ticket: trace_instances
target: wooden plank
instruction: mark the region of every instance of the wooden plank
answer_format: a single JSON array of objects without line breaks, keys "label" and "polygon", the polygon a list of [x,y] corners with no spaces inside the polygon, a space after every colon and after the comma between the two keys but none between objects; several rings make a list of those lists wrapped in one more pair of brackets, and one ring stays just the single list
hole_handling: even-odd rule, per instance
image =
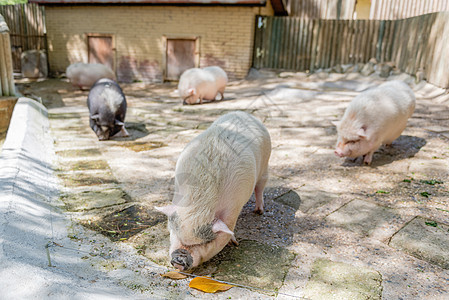
[{"label": "wooden plank", "polygon": [[423,51],[422,57],[420,62],[420,66],[424,71],[427,77],[428,68],[426,67],[429,63],[430,51],[430,42],[429,42],[431,34],[432,28],[435,18],[435,14],[430,14],[426,16],[428,16],[427,23],[424,34]]},{"label": "wooden plank", "polygon": [[354,58],[353,59],[353,63],[358,63],[359,61],[359,48],[361,40],[360,39],[360,33],[359,26],[361,21],[359,20],[355,20],[354,23],[354,27],[353,46],[352,44],[353,50],[354,55],[353,53]]},{"label": "wooden plank", "polygon": [[319,35],[320,37],[319,42],[317,46],[318,51],[316,68],[321,69],[319,68],[324,68],[326,67],[325,62],[326,64],[327,54],[327,49],[329,42],[329,35],[328,30],[329,28],[327,20],[320,20],[321,22],[321,29]]},{"label": "wooden plank", "polygon": [[331,53],[330,66],[332,67],[340,63],[338,61],[339,51],[339,45],[341,38],[341,34],[339,31],[339,27],[340,21],[336,20],[332,20],[333,24],[333,26],[332,37],[333,41],[331,49]]},{"label": "wooden plank", "polygon": [[415,69],[414,73],[415,73],[422,67],[420,67],[423,51],[424,53],[423,49],[425,46],[424,37],[424,33],[427,27],[428,19],[428,15],[425,15],[418,17],[418,26],[416,46],[415,61],[415,66],[414,64]]},{"label": "wooden plank", "polygon": [[344,64],[348,64],[349,62],[349,57],[348,53],[349,53],[348,47],[349,33],[349,22],[348,20],[344,20],[342,21],[343,25],[343,38],[340,56],[341,63]]},{"label": "wooden plank", "polygon": [[415,74],[417,70],[417,56],[419,49],[420,46],[419,41],[419,34],[422,23],[423,18],[424,17],[420,16],[418,17],[414,17],[412,20],[411,37],[412,37],[409,41],[409,47],[408,51],[410,55],[407,63],[409,70],[409,74]]},{"label": "wooden plank", "polygon": [[330,20],[331,24],[331,42],[329,54],[329,58],[328,63],[329,67],[332,67],[336,65],[336,58],[338,49],[337,45],[337,41],[341,38],[340,37],[337,30],[338,30],[338,25],[337,20],[333,19],[335,20]]},{"label": "wooden plank", "polygon": [[272,63],[269,68],[279,68],[279,56],[280,46],[282,43],[281,27],[280,23],[281,21],[279,17],[274,17],[273,22],[273,26],[274,32],[273,30],[274,35],[272,36],[272,40],[270,43],[274,44],[273,58]]},{"label": "wooden plank", "polygon": [[298,38],[296,44],[297,52],[296,50],[295,61],[295,70],[298,71],[302,71],[301,64],[301,59],[303,55],[304,51],[305,52],[302,46],[303,41],[305,36],[303,30],[304,19],[300,18],[296,18],[297,24],[297,32]]},{"label": "wooden plank", "polygon": [[284,35],[283,33],[284,39],[284,47],[282,47],[283,55],[282,68],[285,69],[290,69],[289,62],[292,51],[291,46],[291,18],[283,18],[283,25]]},{"label": "wooden plank", "polygon": [[292,49],[293,51],[291,56],[290,67],[293,70],[298,70],[297,63],[298,52],[299,48],[298,44],[300,39],[299,26],[299,18],[294,18],[293,21],[293,38]]},{"label": "wooden plank", "polygon": [[327,39],[327,30],[328,28],[326,20],[321,19],[320,22],[321,25],[320,30],[318,34],[319,36],[318,43],[316,46],[317,52],[317,56],[315,66],[318,69],[323,68],[324,61],[325,57],[326,48],[327,44],[326,45]]},{"label": "wooden plank", "polygon": [[272,32],[272,27],[273,17],[267,17],[267,26],[265,30],[266,34],[264,35],[263,46],[264,53],[264,57],[262,65],[265,69],[269,66],[272,54],[271,48],[272,44],[270,44],[271,40]]},{"label": "wooden plank", "polygon": [[370,56],[372,57],[376,57],[377,55],[376,50],[377,52],[376,46],[377,48],[377,43],[379,36],[379,31],[380,21],[376,20],[371,20],[372,24],[372,29],[371,48],[371,52]]},{"label": "wooden plank", "polygon": [[319,34],[321,25],[321,20],[314,19],[312,22],[313,22],[313,32],[311,44],[311,55],[310,70],[312,73],[315,69],[315,65],[317,57],[317,46],[319,38]]},{"label": "wooden plank", "polygon": [[313,20],[309,19],[308,21],[307,19],[307,28],[308,26],[307,35],[306,54],[306,58],[304,62],[304,70],[308,70],[311,71],[312,61],[312,47],[314,36],[313,38],[314,28],[315,25]]},{"label": "wooden plank", "polygon": [[261,63],[259,62],[261,61],[260,50],[262,50],[262,45],[261,43],[263,34],[263,27],[259,29],[259,24],[260,20],[263,20],[263,17],[259,15],[256,15],[255,20],[255,24],[254,29],[255,27],[254,37],[253,54],[252,63],[252,67],[256,68],[260,68]]},{"label": "wooden plank", "polygon": [[326,26],[327,27],[326,32],[325,43],[326,47],[324,48],[323,55],[323,59],[322,68],[329,68],[330,66],[330,61],[332,49],[333,38],[332,34],[333,30],[333,21],[335,20],[325,20]]}]

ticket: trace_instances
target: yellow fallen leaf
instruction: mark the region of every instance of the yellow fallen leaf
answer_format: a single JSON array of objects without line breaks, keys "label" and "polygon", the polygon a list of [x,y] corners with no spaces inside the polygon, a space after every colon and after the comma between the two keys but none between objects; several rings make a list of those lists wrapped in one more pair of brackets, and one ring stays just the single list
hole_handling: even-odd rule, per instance
[{"label": "yellow fallen leaf", "polygon": [[233,285],[231,285],[219,282],[214,280],[210,278],[202,277],[197,277],[193,279],[192,279],[190,283],[189,282],[189,287],[197,289],[207,293],[214,293],[218,291],[225,291],[233,287]]},{"label": "yellow fallen leaf", "polygon": [[183,279],[187,278],[187,276],[176,271],[170,271],[164,274],[161,274],[162,277],[165,277],[173,279]]}]

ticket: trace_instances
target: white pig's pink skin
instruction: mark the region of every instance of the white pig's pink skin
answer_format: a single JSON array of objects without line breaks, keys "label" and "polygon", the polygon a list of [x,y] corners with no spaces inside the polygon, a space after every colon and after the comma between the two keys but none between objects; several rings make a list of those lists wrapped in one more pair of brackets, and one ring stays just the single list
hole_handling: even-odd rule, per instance
[{"label": "white pig's pink skin", "polygon": [[115,73],[107,66],[102,64],[92,63],[81,63],[80,62],[69,65],[66,70],[66,75],[68,79],[69,79],[73,86],[79,87],[81,89],[90,89],[94,83],[98,80],[102,78],[107,78],[112,80],[116,80]]},{"label": "white pig's pink skin", "polygon": [[[195,267],[211,258],[223,249],[230,240],[236,242],[233,231],[242,208],[249,199],[252,193],[255,192],[256,203],[255,212],[263,213],[263,192],[268,176],[268,162],[271,152],[271,142],[269,134],[264,125],[254,117],[244,112],[233,112],[220,117],[205,131],[190,142],[181,154],[176,165],[175,178],[175,192],[172,205],[161,208],[157,208],[168,216],[168,228],[170,232],[170,241],[171,245],[169,251],[173,265],[184,270]],[[188,263],[189,257],[193,258],[192,263]]]},{"label": "white pig's pink skin", "polygon": [[208,100],[212,101],[216,99],[217,95],[221,95],[221,101],[223,98],[224,92],[228,79],[226,72],[221,68],[217,66],[209,66],[211,67],[199,68],[192,68],[185,71],[181,76],[178,85],[178,93],[183,100],[183,104],[194,104],[198,103],[202,104],[203,100]]},{"label": "white pig's pink skin", "polygon": [[413,92],[408,85],[400,81],[390,81],[361,93],[353,99],[347,108],[340,122],[333,122],[337,127],[338,134],[337,143],[335,154],[340,157],[356,158],[363,155],[365,164],[371,165],[373,153],[383,144],[390,144],[401,135],[405,128],[408,120],[414,112],[416,100]]}]

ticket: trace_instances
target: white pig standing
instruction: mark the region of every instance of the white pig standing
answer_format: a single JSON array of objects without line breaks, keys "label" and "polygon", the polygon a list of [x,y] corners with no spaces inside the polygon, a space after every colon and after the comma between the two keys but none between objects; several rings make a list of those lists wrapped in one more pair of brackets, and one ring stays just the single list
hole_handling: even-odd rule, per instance
[{"label": "white pig standing", "polygon": [[216,120],[209,128],[190,142],[185,148],[177,161],[175,175],[175,192],[172,205],[156,209],[168,215],[168,224],[171,245],[169,251],[171,262],[175,267],[184,270],[195,267],[211,258],[223,249],[230,240],[236,244],[233,231],[242,208],[254,191],[256,200],[255,211],[263,214],[263,192],[268,176],[268,162],[271,152],[271,142],[269,134],[265,127],[259,120],[244,112],[233,112],[225,115]]},{"label": "white pig standing", "polygon": [[102,78],[107,78],[112,80],[116,80],[116,77],[113,71],[107,66],[102,64],[94,63],[74,63],[67,67],[66,72],[67,77],[73,85],[78,87],[81,89],[90,89],[93,84],[98,80]]},{"label": "white pig standing", "polygon": [[217,66],[211,66],[200,69],[201,68],[192,68],[187,70],[181,75],[178,86],[178,91],[182,99],[184,104],[195,104],[199,101],[202,105],[203,99],[212,101],[216,99],[217,94],[220,92],[222,101],[225,88],[228,81],[228,77],[223,69]]},{"label": "white pig standing", "polygon": [[365,164],[371,165],[373,153],[383,144],[389,145],[397,138],[398,138],[406,127],[407,121],[414,111],[415,107],[415,97],[413,92],[408,85],[401,81],[390,81],[361,93],[353,99],[347,108],[340,122],[333,122],[337,127],[338,135],[337,146],[335,152],[336,156],[343,157],[356,158],[363,155]]}]

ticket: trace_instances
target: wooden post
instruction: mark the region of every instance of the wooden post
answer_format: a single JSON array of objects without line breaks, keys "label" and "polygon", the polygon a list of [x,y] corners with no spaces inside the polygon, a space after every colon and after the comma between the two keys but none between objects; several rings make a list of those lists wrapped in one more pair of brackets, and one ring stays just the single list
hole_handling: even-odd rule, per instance
[{"label": "wooden post", "polygon": [[0,71],[1,87],[0,96],[15,96],[15,89],[13,76],[13,72],[11,50],[11,46],[10,42],[9,29],[6,23],[0,14]]}]

